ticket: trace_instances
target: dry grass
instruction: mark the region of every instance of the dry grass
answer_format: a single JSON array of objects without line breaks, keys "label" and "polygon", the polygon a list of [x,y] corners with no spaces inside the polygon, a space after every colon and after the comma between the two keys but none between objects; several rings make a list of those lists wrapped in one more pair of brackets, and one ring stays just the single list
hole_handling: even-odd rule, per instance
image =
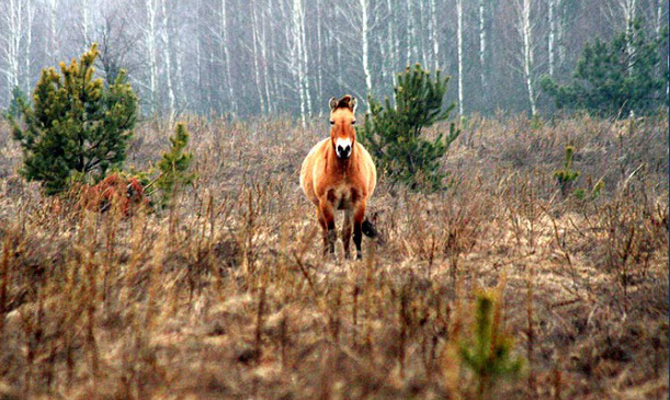
[{"label": "dry grass", "polygon": [[[194,187],[183,191],[175,210],[136,215],[129,219],[77,210],[68,201],[41,197],[37,188],[16,177],[22,155],[3,125],[0,131],[0,398],[173,399],[258,398],[300,399],[326,398],[476,398],[475,381],[457,359],[457,338],[467,336],[474,290],[504,284],[504,326],[516,339],[516,353],[528,359],[521,378],[497,383],[494,390],[507,398],[614,399],[664,398],[668,389],[668,155],[667,118],[610,123],[581,116],[533,127],[525,118],[469,119],[444,164],[454,181],[451,191],[428,195],[412,193],[381,180],[369,211],[387,241],[383,247],[364,240],[364,261],[344,262],[340,245],[337,261],[323,260],[314,212],[297,187],[299,165],[309,149],[329,129],[322,120],[305,130],[287,119],[241,122],[187,120],[199,178]],[[170,129],[144,124],[138,129],[126,165],[145,170],[166,148]],[[574,168],[582,173],[575,186],[587,194],[586,199],[562,198],[552,172],[560,167],[567,144],[576,147]],[[587,197],[599,179],[605,183],[602,195],[594,200]]]}]

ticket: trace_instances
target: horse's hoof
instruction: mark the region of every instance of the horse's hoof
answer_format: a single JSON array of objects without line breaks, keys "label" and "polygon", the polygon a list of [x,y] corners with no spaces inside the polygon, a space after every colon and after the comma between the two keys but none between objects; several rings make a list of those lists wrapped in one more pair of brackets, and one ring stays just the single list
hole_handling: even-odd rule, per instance
[{"label": "horse's hoof", "polygon": [[362,252],[360,251],[358,251],[356,257],[357,260],[361,260],[362,258]]}]

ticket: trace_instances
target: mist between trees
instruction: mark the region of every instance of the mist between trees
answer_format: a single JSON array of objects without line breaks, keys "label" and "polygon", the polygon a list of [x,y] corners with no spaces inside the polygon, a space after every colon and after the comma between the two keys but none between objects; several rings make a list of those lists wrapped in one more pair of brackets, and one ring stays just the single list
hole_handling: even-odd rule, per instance
[{"label": "mist between trees", "polygon": [[[409,65],[420,63],[429,71],[440,69],[452,78],[446,100],[457,102],[459,114],[482,113],[487,115],[498,110],[548,114],[554,110],[553,100],[539,88],[543,75],[563,84],[568,81],[585,44],[597,38],[607,41],[630,26],[631,21],[642,19],[647,38],[660,37],[667,24],[668,2],[659,0],[212,0],[3,0],[0,4],[0,108],[7,108],[17,87],[26,94],[31,93],[41,69],[77,57],[97,41],[101,50],[96,72],[111,82],[122,67],[127,70],[134,89],[140,94],[142,114],[171,118],[183,113],[247,115],[287,114],[304,118],[326,112],[328,97],[350,93],[365,102],[368,92],[380,98],[391,93],[396,74]],[[668,63],[667,46],[662,46],[660,64]],[[655,68],[659,76],[668,69],[666,64]]]}]

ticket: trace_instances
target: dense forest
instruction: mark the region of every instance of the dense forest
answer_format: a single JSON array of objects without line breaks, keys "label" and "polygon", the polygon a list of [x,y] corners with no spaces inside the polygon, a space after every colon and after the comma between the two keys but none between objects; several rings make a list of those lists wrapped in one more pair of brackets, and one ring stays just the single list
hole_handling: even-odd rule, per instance
[{"label": "dense forest", "polygon": [[[668,2],[659,0],[512,0],[504,1],[482,0],[175,0],[3,0],[0,4],[0,108],[7,108],[18,87],[22,93],[31,93],[42,69],[77,57],[94,42],[99,43],[98,73],[110,82],[122,67],[127,70],[134,89],[139,93],[143,114],[172,119],[185,112],[209,115],[267,115],[286,114],[305,117],[325,112],[328,97],[350,93],[364,101],[370,92],[379,98],[390,94],[397,73],[418,62],[429,70],[440,69],[451,78],[448,99],[457,103],[459,114],[505,111],[550,114],[555,105],[539,85],[543,76],[567,83],[585,45],[597,38],[606,41],[629,28],[633,21],[641,21],[647,38],[660,38],[667,24]],[[660,77],[667,69],[667,45],[662,46],[656,73]]]}]

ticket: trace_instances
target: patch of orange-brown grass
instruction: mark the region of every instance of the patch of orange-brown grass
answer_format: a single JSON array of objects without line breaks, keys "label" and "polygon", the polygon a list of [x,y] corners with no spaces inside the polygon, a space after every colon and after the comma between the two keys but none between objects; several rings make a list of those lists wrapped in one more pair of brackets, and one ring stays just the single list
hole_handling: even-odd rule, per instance
[{"label": "patch of orange-brown grass", "polygon": [[[475,376],[459,362],[458,345],[469,334],[473,296],[478,289],[504,284],[501,323],[515,339],[515,353],[527,361],[520,379],[494,382],[493,392],[512,398],[529,399],[662,398],[668,388],[668,290],[667,117],[611,122],[585,117],[561,118],[538,127],[522,117],[473,118],[463,121],[463,134],[443,160],[451,181],[449,190],[431,194],[414,193],[389,183],[380,170],[380,183],[368,209],[386,244],[364,243],[364,261],[344,262],[340,244],[335,261],[321,258],[321,238],[312,208],[298,188],[298,168],[311,145],[328,133],[323,121],[315,121],[305,129],[288,119],[272,118],[243,121],[187,119],[197,176],[194,186],[180,189],[175,208],[125,216],[117,212],[98,213],[75,207],[65,199],[43,197],[35,184],[28,184],[17,175],[21,153],[11,139],[0,144],[0,202],[0,398],[198,399],[203,398],[477,398]],[[169,128],[146,123],[137,129],[125,166],[147,170],[168,144]],[[561,167],[566,144],[575,147],[574,169],[582,173],[574,185],[587,195],[563,197],[552,172]],[[592,190],[600,180],[605,186],[599,194]]]}]

